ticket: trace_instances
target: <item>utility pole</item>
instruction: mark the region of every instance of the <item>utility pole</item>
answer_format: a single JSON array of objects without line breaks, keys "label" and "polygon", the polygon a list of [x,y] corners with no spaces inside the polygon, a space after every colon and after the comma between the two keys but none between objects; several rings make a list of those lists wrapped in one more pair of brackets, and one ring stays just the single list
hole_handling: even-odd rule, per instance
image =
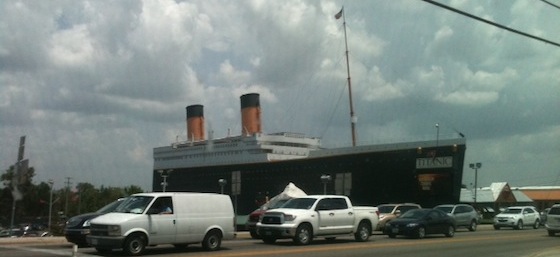
[{"label": "utility pole", "polygon": [[27,166],[23,167],[22,168],[22,164],[28,165],[23,159],[24,155],[25,142],[26,136],[21,136],[20,141],[17,161],[14,166],[14,171],[11,180],[13,201],[12,202],[11,218],[9,231],[9,235],[12,236],[14,225],[14,221],[16,206],[16,201],[23,199],[22,193],[21,193],[18,188],[22,181],[22,176],[24,177],[27,172]]},{"label": "utility pole", "polygon": [[54,180],[50,179],[49,178],[48,182],[50,190],[49,205],[48,225],[48,231],[52,234],[51,226],[52,212],[52,198],[53,190]]},{"label": "utility pole", "polygon": [[66,177],[66,183],[65,181],[66,187],[66,193],[65,206],[65,210],[64,214],[68,219],[68,204],[70,188],[71,182],[69,181],[73,178],[69,177]]}]

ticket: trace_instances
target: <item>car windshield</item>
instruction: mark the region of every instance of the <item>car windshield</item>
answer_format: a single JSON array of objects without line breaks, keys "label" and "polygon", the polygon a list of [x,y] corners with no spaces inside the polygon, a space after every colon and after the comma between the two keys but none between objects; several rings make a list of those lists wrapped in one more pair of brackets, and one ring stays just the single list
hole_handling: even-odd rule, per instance
[{"label": "car windshield", "polygon": [[115,211],[118,206],[122,203],[124,199],[119,199],[115,201],[108,204],[96,211],[97,213],[101,213],[103,214]]},{"label": "car windshield", "polygon": [[507,209],[502,213],[507,214],[517,214],[521,213],[522,209],[520,208],[509,208]]},{"label": "car windshield", "polygon": [[289,199],[285,199],[283,200],[279,200],[276,202],[268,206],[268,209],[272,209],[279,208],[285,204]]},{"label": "car windshield", "polygon": [[314,204],[317,200],[318,199],[312,198],[295,198],[297,199],[292,199],[285,203],[282,207],[283,208],[296,209],[310,209]]},{"label": "car windshield", "polygon": [[550,214],[555,215],[559,215],[560,213],[560,207],[552,207],[554,208],[550,208],[547,213]]},{"label": "car windshield", "polygon": [[122,203],[118,205],[114,212],[127,213],[131,213],[140,214],[144,212],[149,204],[153,199],[153,197],[149,196],[131,196],[122,201]]},{"label": "car windshield", "polygon": [[437,209],[442,211],[446,213],[451,213],[453,209],[453,207],[451,206],[440,206],[436,207],[433,209]]},{"label": "car windshield", "polygon": [[429,211],[430,210],[424,209],[413,209],[415,210],[410,210],[406,212],[399,217],[401,219],[417,219],[421,218],[426,215]]},{"label": "car windshield", "polygon": [[378,211],[381,213],[390,213],[394,210],[395,206],[396,205],[379,205],[378,207]]}]

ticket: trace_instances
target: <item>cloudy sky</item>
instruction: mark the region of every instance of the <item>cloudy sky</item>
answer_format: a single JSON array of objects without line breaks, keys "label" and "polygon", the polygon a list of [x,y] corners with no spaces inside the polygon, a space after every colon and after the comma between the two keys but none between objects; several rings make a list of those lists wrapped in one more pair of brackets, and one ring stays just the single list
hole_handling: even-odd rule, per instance
[{"label": "cloudy sky", "polygon": [[[239,95],[256,92],[261,95],[264,132],[291,131],[322,138],[326,148],[351,145],[343,22],[332,17],[344,6],[350,56],[350,64],[359,145],[434,139],[438,122],[440,138],[455,137],[460,131],[468,139],[463,184],[474,184],[474,171],[467,167],[469,162],[482,162],[478,178],[481,186],[502,180],[514,186],[560,185],[560,47],[515,34],[471,19],[419,0],[316,1],[228,0],[183,1],[164,0],[128,1],[24,1],[6,0],[0,2],[0,168],[4,171],[16,162],[19,136],[27,135],[26,156],[36,171],[35,183],[54,179],[56,187],[62,187],[66,177],[70,177],[73,185],[83,182],[107,186],[137,185],[150,191],[153,148],[186,139],[185,106],[203,104],[207,126],[215,138],[241,133]],[[439,0],[447,5],[518,30],[559,43],[560,9],[541,1]],[[558,0],[549,1],[560,6]]]}]

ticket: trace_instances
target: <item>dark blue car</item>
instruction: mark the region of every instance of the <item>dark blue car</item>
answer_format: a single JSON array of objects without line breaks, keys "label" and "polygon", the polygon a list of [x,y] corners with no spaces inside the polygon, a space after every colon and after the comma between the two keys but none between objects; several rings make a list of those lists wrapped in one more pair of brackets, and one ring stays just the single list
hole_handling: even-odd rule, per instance
[{"label": "dark blue car", "polygon": [[90,234],[90,220],[106,213],[113,212],[120,204],[124,198],[121,198],[101,208],[95,212],[78,215],[71,218],[66,222],[66,225],[64,230],[64,234],[68,242],[75,244],[81,247],[87,247],[88,245],[86,238],[87,235]]},{"label": "dark blue car", "polygon": [[423,238],[429,234],[443,234],[448,237],[454,237],[456,226],[454,218],[439,210],[433,209],[414,209],[406,212],[397,218],[387,223],[383,232],[393,239],[398,235],[403,235],[416,238]]}]

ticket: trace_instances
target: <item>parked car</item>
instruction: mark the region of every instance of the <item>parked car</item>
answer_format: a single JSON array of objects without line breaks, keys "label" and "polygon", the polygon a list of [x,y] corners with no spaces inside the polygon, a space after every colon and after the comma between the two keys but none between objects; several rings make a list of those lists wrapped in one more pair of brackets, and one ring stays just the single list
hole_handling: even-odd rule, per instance
[{"label": "parked car", "polygon": [[104,214],[114,211],[117,208],[124,198],[121,198],[117,200],[106,205],[95,212],[78,215],[71,218],[67,221],[64,230],[64,234],[67,241],[82,247],[88,246],[86,239],[86,236],[90,234],[90,222],[92,219]]},{"label": "parked car", "polygon": [[500,229],[502,227],[511,227],[515,229],[523,229],[525,224],[531,224],[535,230],[540,227],[540,216],[537,210],[532,206],[516,206],[514,207],[509,207],[499,214],[494,217],[493,225],[496,230]]},{"label": "parked car", "polygon": [[382,204],[377,207],[379,211],[379,222],[376,228],[377,231],[384,231],[385,224],[390,221],[398,217],[402,214],[409,210],[415,209],[419,209],[422,207],[418,204],[410,203],[400,203],[396,204]]},{"label": "parked car", "polygon": [[37,223],[26,223],[24,224],[20,224],[21,229],[23,232],[22,237],[41,237],[52,236],[52,235],[48,230],[48,226],[47,224]]},{"label": "parked car", "polygon": [[560,233],[560,204],[555,204],[548,210],[547,217],[545,225],[546,228],[549,236],[553,236],[557,233]]},{"label": "parked car", "polygon": [[476,231],[477,226],[480,222],[480,216],[478,212],[470,205],[466,204],[448,204],[444,205],[439,205],[433,208],[443,211],[455,219],[456,225],[458,227],[466,227],[470,231]]},{"label": "parked car", "polygon": [[403,235],[420,239],[429,234],[443,234],[447,237],[453,237],[455,233],[456,227],[454,218],[440,210],[434,209],[414,209],[406,212],[398,217],[387,223],[384,229],[384,233],[388,235],[390,238],[394,238],[398,235]]},{"label": "parked car", "polygon": [[23,236],[24,232],[22,229],[18,228],[15,228],[11,229],[11,232],[10,229],[4,229],[0,231],[0,237],[19,237]]},{"label": "parked car", "polygon": [[548,217],[547,216],[550,209],[551,208],[546,208],[541,212],[540,213],[540,221],[541,225],[545,225]]}]

